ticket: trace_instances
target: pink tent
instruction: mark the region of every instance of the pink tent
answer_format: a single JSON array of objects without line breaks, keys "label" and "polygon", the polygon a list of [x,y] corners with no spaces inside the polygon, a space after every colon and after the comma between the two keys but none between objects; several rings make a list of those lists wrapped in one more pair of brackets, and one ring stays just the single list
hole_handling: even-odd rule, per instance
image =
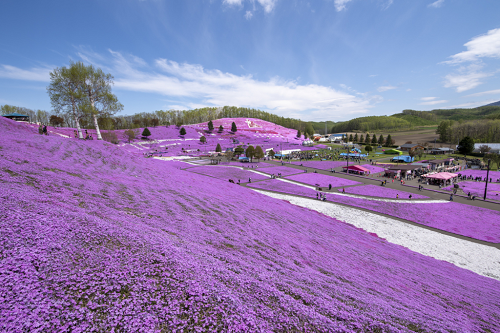
[{"label": "pink tent", "polygon": [[344,166],[343,169],[347,169],[346,168],[349,170],[355,171],[361,174],[369,174],[370,172],[370,170],[361,166],[357,165],[353,165],[348,167],[346,166]]},{"label": "pink tent", "polygon": [[458,175],[453,173],[443,172],[439,172],[441,173],[438,173],[430,175],[425,175],[425,177],[435,179],[444,180],[448,180],[452,178],[458,177]]}]

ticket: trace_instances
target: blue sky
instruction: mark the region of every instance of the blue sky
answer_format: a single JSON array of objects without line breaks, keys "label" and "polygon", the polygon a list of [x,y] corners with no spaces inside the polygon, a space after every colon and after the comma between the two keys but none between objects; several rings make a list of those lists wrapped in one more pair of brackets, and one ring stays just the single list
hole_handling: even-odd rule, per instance
[{"label": "blue sky", "polygon": [[71,60],[95,64],[115,77],[114,92],[125,107],[122,114],[162,110],[231,105],[257,108],[284,116],[316,121],[327,120],[339,121],[367,115],[390,115],[406,109],[429,110],[437,108],[474,107],[500,100],[500,1],[496,0],[252,0],[97,0],[76,1],[60,0],[43,1],[2,0],[0,8],[0,103],[48,110],[52,108],[46,91],[50,71],[57,67],[67,66]]}]

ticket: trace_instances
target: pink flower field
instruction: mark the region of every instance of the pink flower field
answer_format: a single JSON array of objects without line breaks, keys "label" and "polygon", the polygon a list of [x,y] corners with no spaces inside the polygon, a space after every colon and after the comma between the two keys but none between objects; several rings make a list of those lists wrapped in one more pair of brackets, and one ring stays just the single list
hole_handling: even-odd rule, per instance
[{"label": "pink flower field", "polygon": [[276,167],[268,168],[262,168],[256,169],[260,172],[261,172],[269,174],[273,174],[277,176],[278,172],[282,174],[282,176],[286,176],[301,173],[305,172],[303,170],[285,166],[274,166]]},{"label": "pink flower field", "polygon": [[344,186],[357,185],[362,184],[362,183],[355,181],[332,176],[324,175],[325,174],[313,173],[309,172],[307,173],[303,173],[296,175],[287,177],[287,179],[303,183],[314,186],[318,183],[320,187],[327,187],[330,183],[334,187]]},{"label": "pink flower field", "polygon": [[231,179],[237,182],[239,178],[242,183],[247,183],[250,177],[253,180],[261,180],[268,179],[269,177],[250,171],[242,170],[237,167],[215,166],[204,166],[189,168],[188,171],[209,176],[227,181],[227,180]]},{"label": "pink flower field", "polygon": [[[348,165],[346,161],[305,161],[299,162],[295,161],[297,162],[292,162],[293,164],[300,165],[302,164],[305,167],[318,169],[323,170],[330,170],[331,168],[335,168],[344,166]],[[352,163],[349,164],[352,165]]]},{"label": "pink flower field", "polygon": [[371,174],[384,173],[385,169],[382,167],[374,165],[368,164],[361,165],[361,166],[369,170]]},{"label": "pink flower field", "polygon": [[[487,174],[487,170],[467,169],[466,170],[458,171],[455,173],[468,176],[479,177],[485,178]],[[494,182],[495,180],[500,178],[500,171],[491,171],[490,169],[489,176],[489,177],[493,179]]]},{"label": "pink flower field", "polygon": [[[485,188],[485,182],[463,181],[458,183],[460,188],[464,191],[465,194],[471,193],[471,194],[476,196],[483,197]],[[500,200],[500,183],[488,183],[487,194],[487,199]],[[448,186],[443,190],[451,191],[455,188],[452,186]]]},{"label": "pink flower field", "polygon": [[[82,141],[53,135],[42,136],[26,126],[0,117],[0,314],[0,327],[2,332],[416,332],[495,332],[500,325],[500,282],[390,243],[360,229],[326,216],[221,180],[178,169],[167,162],[132,153],[122,147],[98,141]],[[417,216],[425,221],[444,218],[445,213],[427,208]],[[460,214],[476,213],[486,231],[485,221],[496,216],[464,210]],[[460,220],[466,226],[469,220]]]},{"label": "pink flower field", "polygon": [[[408,199],[410,194],[412,195],[412,199],[429,199],[429,197],[423,195],[415,194],[403,191],[393,189],[380,186],[372,185],[366,185],[362,186],[358,186],[345,188],[345,193],[384,198],[390,198],[395,199],[399,193],[399,198],[404,199]],[[340,188],[339,191],[343,191]]]},{"label": "pink flower field", "polygon": [[[468,237],[494,243],[500,243],[500,212],[492,210],[453,202],[435,203],[410,203],[406,200],[401,202],[383,202],[360,198],[354,198],[347,196],[327,194],[327,200],[333,202],[361,208],[400,218],[420,224]],[[279,181],[276,182],[269,181],[259,182],[251,185],[250,187],[260,189],[270,190],[287,194],[299,195],[313,198],[316,196],[316,190],[291,183]]]}]

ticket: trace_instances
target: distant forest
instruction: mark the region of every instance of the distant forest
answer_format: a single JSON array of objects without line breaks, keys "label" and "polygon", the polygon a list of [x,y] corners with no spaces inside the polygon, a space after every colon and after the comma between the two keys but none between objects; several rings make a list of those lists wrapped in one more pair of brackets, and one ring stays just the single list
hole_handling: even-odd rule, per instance
[{"label": "distant forest", "polygon": [[[343,122],[326,121],[326,133],[340,133],[353,131],[375,133],[373,132],[408,130],[424,126],[436,125],[441,142],[449,142],[453,143],[465,136],[471,136],[477,142],[500,142],[500,106],[485,106],[471,109],[440,109],[428,111],[404,110],[400,113],[389,116],[375,116],[361,117]],[[241,117],[262,119],[289,128],[296,129],[310,136],[315,133],[325,134],[325,122],[307,122],[297,119],[281,117],[271,113],[255,109],[225,106],[226,107],[210,107],[184,111],[176,110],[159,111],[138,113],[133,115],[104,117],[98,118],[99,126],[103,129],[108,130],[158,126],[163,125],[179,125],[200,123],[221,118],[236,118]],[[21,107],[2,105],[0,109],[1,115],[16,112],[30,115],[32,121],[49,124],[52,113],[41,110],[33,110]],[[64,126],[75,127],[72,117],[66,114],[57,114],[64,119]],[[93,126],[91,116],[81,120],[82,128],[89,128]]]}]

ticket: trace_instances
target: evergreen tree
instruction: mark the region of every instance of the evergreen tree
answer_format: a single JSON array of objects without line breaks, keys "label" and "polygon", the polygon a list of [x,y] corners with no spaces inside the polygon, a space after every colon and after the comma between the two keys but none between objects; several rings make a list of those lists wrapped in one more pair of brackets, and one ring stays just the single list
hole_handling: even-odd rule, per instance
[{"label": "evergreen tree", "polygon": [[268,153],[269,156],[271,156],[271,158],[274,158],[275,153],[273,149],[271,149]]},{"label": "evergreen tree", "polygon": [[222,152],[222,149],[220,143],[218,143],[216,147],[216,150],[214,151],[218,152]]},{"label": "evergreen tree", "polygon": [[362,134],[361,134],[359,138],[359,143],[364,143],[364,138]]},{"label": "evergreen tree", "polygon": [[394,143],[392,138],[390,134],[389,133],[386,139],[386,146],[392,146]]},{"label": "evergreen tree", "polygon": [[253,156],[254,158],[255,151],[254,147],[251,145],[249,146],[248,146],[245,152],[245,156],[251,159],[251,162],[253,162]]},{"label": "evergreen tree", "polygon": [[186,131],[184,127],[183,126],[180,130],[180,135],[182,136],[186,135]]},{"label": "evergreen tree", "polygon": [[150,131],[147,127],[145,128],[144,129],[142,133],[142,136],[147,138],[152,135],[151,134],[151,132]]},{"label": "evergreen tree", "polygon": [[462,154],[466,155],[471,153],[474,149],[474,141],[471,137],[467,136],[460,141],[458,147],[458,151]]},{"label": "evergreen tree", "polygon": [[297,138],[301,138],[301,133],[300,128],[297,133],[297,137],[296,135]]},{"label": "evergreen tree", "polygon": [[219,127],[219,131],[218,129],[219,133],[223,132],[223,127],[221,124]]},{"label": "evergreen tree", "polygon": [[354,137],[354,142],[358,142],[358,134],[356,133]]},{"label": "evergreen tree", "polygon": [[208,123],[208,128],[209,132],[212,132],[214,130],[214,126],[212,121],[211,119]]},{"label": "evergreen tree", "polygon": [[234,153],[235,155],[239,157],[241,155],[244,153],[244,150],[242,146],[239,146],[235,148]]},{"label": "evergreen tree", "polygon": [[204,144],[205,142],[206,144],[206,140],[207,141],[205,136],[201,136],[200,138],[200,142]]},{"label": "evergreen tree", "polygon": [[385,141],[383,136],[382,133],[379,137],[378,142],[378,143],[381,147],[383,145]]},{"label": "evergreen tree", "polygon": [[259,160],[265,156],[263,150],[260,146],[257,146],[254,153],[254,157],[258,159]]},{"label": "evergreen tree", "polygon": [[236,131],[237,133],[237,127],[235,123],[236,122],[232,122],[231,128],[231,132],[235,133]]},{"label": "evergreen tree", "polygon": [[368,133],[367,132],[365,139],[365,143],[368,144],[370,143],[370,137]]},{"label": "evergreen tree", "polygon": [[349,142],[353,142],[353,136],[351,133],[349,136]]},{"label": "evergreen tree", "polygon": [[377,144],[377,139],[375,134],[373,134],[371,142],[373,145]]}]

